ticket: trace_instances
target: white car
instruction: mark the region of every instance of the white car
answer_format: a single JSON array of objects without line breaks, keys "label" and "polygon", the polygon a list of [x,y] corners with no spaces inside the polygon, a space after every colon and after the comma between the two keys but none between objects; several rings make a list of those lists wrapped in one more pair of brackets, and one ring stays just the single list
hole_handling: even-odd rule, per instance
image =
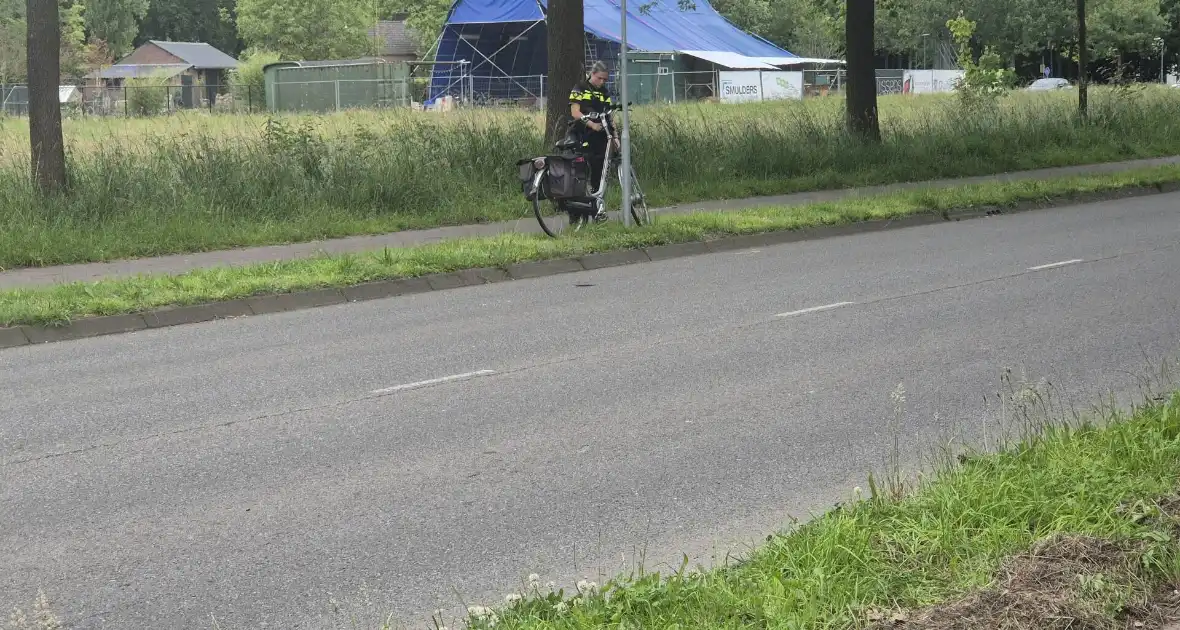
[{"label": "white car", "polygon": [[1069,81],[1063,78],[1042,78],[1037,80],[1027,87],[1028,90],[1036,91],[1062,89],[1070,89],[1072,86]]}]

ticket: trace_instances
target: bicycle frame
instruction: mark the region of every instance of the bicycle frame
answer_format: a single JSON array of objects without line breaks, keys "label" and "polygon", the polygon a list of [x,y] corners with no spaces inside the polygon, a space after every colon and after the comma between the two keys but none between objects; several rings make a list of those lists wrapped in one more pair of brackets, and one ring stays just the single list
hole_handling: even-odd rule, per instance
[{"label": "bicycle frame", "polygon": [[[600,121],[607,139],[607,143],[602,157],[603,164],[598,185],[593,192],[584,197],[564,198],[554,202],[558,210],[568,213],[574,231],[591,222],[598,222],[605,219],[607,189],[611,169],[619,170],[618,175],[622,179],[621,164],[616,162],[621,148],[617,146],[619,138],[613,115],[620,107],[610,106],[605,113],[591,115],[591,120]],[[646,199],[636,181],[633,185],[630,214],[638,225],[647,225],[649,221]],[[539,156],[533,159],[534,170],[531,181],[532,190],[540,192],[543,183],[550,173],[550,156]],[[534,212],[544,232],[555,239],[559,230],[550,226],[543,215],[540,197],[532,198]],[[577,150],[573,143],[562,142],[558,144],[562,152],[570,150],[581,155],[582,160],[587,157],[586,153]],[[572,129],[568,129],[566,138],[570,139]],[[631,176],[636,176],[632,167]]]},{"label": "bicycle frame", "polygon": [[[607,134],[607,142],[606,151],[604,156],[601,177],[595,192],[588,198],[594,200],[592,209],[605,208],[605,198],[609,177],[611,162],[614,156],[614,146],[616,137],[613,114],[613,109],[604,113],[601,119],[604,129]],[[584,205],[577,202],[572,202],[576,205]]]},{"label": "bicycle frame", "polygon": [[[597,210],[605,207],[605,199],[612,160],[615,156],[615,142],[618,136],[615,130],[614,119],[614,108],[603,113],[600,119],[607,134],[607,146],[603,161],[602,173],[595,192],[588,197],[575,200],[573,199],[562,201],[568,206],[585,210]],[[544,167],[537,170],[532,183],[535,190],[539,188],[540,184],[547,175],[549,166],[546,160]]]},{"label": "bicycle frame", "polygon": [[606,188],[609,177],[609,169],[613,156],[614,143],[617,136],[614,132],[614,126],[613,111],[608,110],[603,119],[604,130],[607,132],[607,145],[603,163],[601,179],[596,192],[593,196],[601,202],[605,203]]}]

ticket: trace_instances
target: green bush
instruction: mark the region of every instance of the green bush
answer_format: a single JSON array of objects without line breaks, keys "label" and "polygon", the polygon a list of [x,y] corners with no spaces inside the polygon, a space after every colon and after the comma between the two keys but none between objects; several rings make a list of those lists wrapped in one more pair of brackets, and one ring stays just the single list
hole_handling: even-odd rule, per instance
[{"label": "green bush", "polygon": [[265,79],[263,69],[266,65],[280,61],[281,57],[278,53],[262,50],[253,50],[243,55],[237,68],[230,72],[229,79],[233,100],[240,108],[247,108],[252,111],[259,111],[264,110],[266,105],[265,88]]},{"label": "green bush", "polygon": [[1017,77],[1014,70],[1004,65],[1003,59],[990,47],[985,47],[978,61],[974,60],[970,44],[977,23],[966,19],[961,10],[957,18],[949,20],[946,24],[959,47],[958,62],[965,69],[964,77],[956,87],[961,104],[967,113],[973,113],[982,106],[994,103],[996,99],[1009,91],[1016,85]]},{"label": "green bush", "polygon": [[168,110],[170,93],[167,79],[153,76],[128,79],[126,83],[126,96],[128,104],[128,113],[135,116],[152,116],[161,114]]}]

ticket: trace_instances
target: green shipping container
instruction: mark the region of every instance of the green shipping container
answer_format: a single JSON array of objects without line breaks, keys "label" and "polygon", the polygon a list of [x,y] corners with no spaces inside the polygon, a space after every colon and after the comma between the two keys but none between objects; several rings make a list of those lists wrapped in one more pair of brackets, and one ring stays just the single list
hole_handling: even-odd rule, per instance
[{"label": "green shipping container", "polygon": [[678,70],[678,55],[671,53],[660,53],[632,51],[628,53],[628,95],[627,100],[637,105],[668,102],[675,102],[676,98],[675,74]]}]

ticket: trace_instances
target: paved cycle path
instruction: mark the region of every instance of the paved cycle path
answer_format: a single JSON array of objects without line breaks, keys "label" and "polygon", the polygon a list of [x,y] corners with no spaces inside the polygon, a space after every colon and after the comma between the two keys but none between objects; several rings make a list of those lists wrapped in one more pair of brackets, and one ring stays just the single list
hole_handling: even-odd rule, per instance
[{"label": "paved cycle path", "polygon": [[[491,236],[503,233],[540,233],[540,227],[522,202],[522,218],[513,221],[445,227],[281,245],[254,247],[107,262],[9,270],[0,272],[0,290],[79,281],[88,281],[150,273],[181,273],[196,269],[223,266],[237,266],[307,257],[320,253],[341,253],[377,250],[387,247],[402,247],[465,237]],[[770,206],[786,206],[836,200],[852,196],[977,183],[1039,179],[1118,172],[1146,167],[1180,163],[1180,155],[1167,157],[1031,170],[972,177],[899,183],[877,186],[804,192],[784,195],[700,202],[652,210],[661,214],[678,214],[702,211],[716,212]]]}]

